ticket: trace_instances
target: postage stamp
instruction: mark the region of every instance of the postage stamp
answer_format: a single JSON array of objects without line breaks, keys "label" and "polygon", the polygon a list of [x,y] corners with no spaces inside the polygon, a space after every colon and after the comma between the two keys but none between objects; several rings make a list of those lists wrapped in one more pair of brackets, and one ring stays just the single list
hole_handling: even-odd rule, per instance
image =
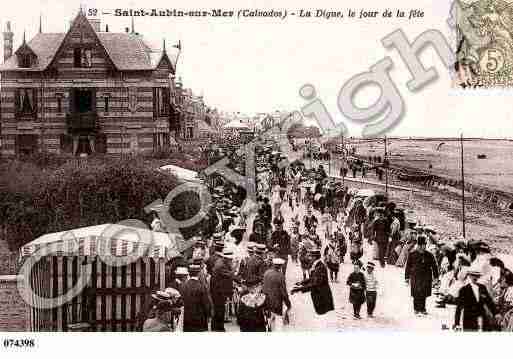
[{"label": "postage stamp", "polygon": [[455,65],[456,77],[456,86],[463,88],[478,88],[511,87],[513,83],[513,0],[455,0],[451,15],[455,21],[456,42],[456,61]]}]

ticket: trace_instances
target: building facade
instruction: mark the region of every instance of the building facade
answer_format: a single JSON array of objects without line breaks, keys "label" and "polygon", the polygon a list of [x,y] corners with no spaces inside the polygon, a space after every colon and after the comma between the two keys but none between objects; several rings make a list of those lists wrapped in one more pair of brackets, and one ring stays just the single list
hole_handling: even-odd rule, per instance
[{"label": "building facade", "polygon": [[5,156],[29,154],[41,151],[56,153],[80,154],[105,153],[110,154],[161,151],[170,145],[170,136],[180,130],[179,115],[176,102],[171,99],[175,87],[174,78],[177,54],[174,47],[167,50],[164,42],[161,49],[153,49],[145,41],[142,35],[135,32],[133,25],[123,33],[112,33],[106,28],[102,31],[100,21],[87,18],[82,11],[75,17],[67,33],[43,33],[40,26],[39,33],[29,41],[24,40],[17,50],[13,52],[13,34],[9,22],[4,33],[4,63],[0,66],[1,80],[1,121],[0,125],[1,154]]}]

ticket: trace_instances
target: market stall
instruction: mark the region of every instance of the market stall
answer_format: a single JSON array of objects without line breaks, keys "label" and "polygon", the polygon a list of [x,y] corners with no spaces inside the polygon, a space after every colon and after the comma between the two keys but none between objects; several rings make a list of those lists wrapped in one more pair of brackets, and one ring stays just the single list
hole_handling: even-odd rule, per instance
[{"label": "market stall", "polygon": [[[114,224],[104,224],[57,233],[46,234],[20,248],[20,255],[23,263],[31,262],[31,270],[25,273],[32,288],[34,301],[31,316],[31,331],[69,331],[73,330],[110,331],[136,331],[138,314],[146,307],[152,291],[165,289],[167,267],[172,259],[181,256],[176,247],[180,236]],[[57,306],[46,309],[38,304],[45,300],[40,298],[60,298]],[[65,295],[76,291],[70,300],[65,299]],[[86,282],[78,292],[77,289],[82,281]]]}]

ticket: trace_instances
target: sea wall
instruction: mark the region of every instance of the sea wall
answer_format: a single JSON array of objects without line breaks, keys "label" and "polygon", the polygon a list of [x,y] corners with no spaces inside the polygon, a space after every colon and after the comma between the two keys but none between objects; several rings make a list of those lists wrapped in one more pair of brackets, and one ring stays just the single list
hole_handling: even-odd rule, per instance
[{"label": "sea wall", "polygon": [[30,330],[30,307],[21,297],[18,287],[21,282],[21,278],[16,275],[0,275],[0,332],[21,332]]}]

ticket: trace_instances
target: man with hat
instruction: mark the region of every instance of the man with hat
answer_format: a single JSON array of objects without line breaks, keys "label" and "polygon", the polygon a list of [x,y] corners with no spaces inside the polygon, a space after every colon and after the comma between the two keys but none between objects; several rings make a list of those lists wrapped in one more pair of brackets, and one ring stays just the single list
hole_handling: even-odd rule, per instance
[{"label": "man with hat", "polygon": [[284,260],[284,264],[282,268],[284,276],[286,276],[286,272],[288,261],[288,257],[291,251],[291,242],[289,234],[283,228],[283,219],[275,222],[275,230],[272,234],[271,239],[271,247],[276,256]]},{"label": "man with hat", "polygon": [[[488,331],[493,330],[493,321],[498,312],[494,303],[486,287],[482,284],[478,282],[482,274],[481,270],[479,265],[474,263],[467,272],[470,281],[460,289],[458,297],[456,301],[457,305],[455,314],[454,325],[454,329],[462,329],[466,331]],[[463,320],[461,324],[461,314],[463,310]]]},{"label": "man with hat", "polygon": [[[271,327],[271,331],[279,331],[282,329],[282,325],[286,323],[291,306],[291,304],[286,286],[285,276],[283,272],[283,267],[286,263],[281,257],[274,258],[272,267],[264,272],[263,283],[263,291],[268,300],[268,309],[272,312],[270,321]],[[283,312],[283,307],[284,303],[287,308],[285,314]]]},{"label": "man with hat", "polygon": [[210,283],[210,288],[214,309],[214,314],[211,326],[212,331],[218,331],[225,332],[224,324],[226,309],[226,300],[233,297],[234,281],[241,282],[236,276],[234,272],[232,263],[233,259],[233,250],[225,249],[221,255],[221,257],[215,262]]},{"label": "man with hat", "polygon": [[204,284],[200,282],[199,275],[202,269],[200,265],[196,264],[189,265],[190,278],[182,285],[182,295],[184,302],[183,325],[183,332],[195,332],[208,331],[208,320],[211,315],[211,300]]},{"label": "man with hat", "polygon": [[265,265],[264,256],[266,249],[266,245],[258,243],[259,244],[255,244],[254,251],[254,255],[249,257],[246,263],[246,274],[245,272],[247,278],[258,278],[262,281],[265,270]]},{"label": "man with hat", "polygon": [[254,256],[255,243],[251,242],[247,242],[247,255],[241,259],[238,272],[238,276],[245,282],[248,278],[248,262],[250,258]]},{"label": "man with hat", "polygon": [[187,279],[189,274],[187,267],[183,266],[178,266],[175,271],[175,278],[168,286],[177,290],[181,293],[181,288],[183,284]]},{"label": "man with hat", "polygon": [[426,298],[430,296],[433,285],[433,280],[438,281],[438,267],[435,258],[430,252],[426,251],[426,237],[420,234],[417,238],[417,249],[411,252],[408,257],[405,270],[405,279],[407,283],[410,283],[411,291],[411,295],[413,298],[414,311],[416,315],[420,314],[427,315],[426,304]]},{"label": "man with hat", "polygon": [[378,251],[378,257],[381,267],[384,268],[386,264],[386,258],[388,246],[390,230],[389,222],[385,216],[385,210],[381,208],[377,208],[375,212],[375,218],[370,225],[371,229],[371,233],[370,238],[376,243]]},{"label": "man with hat", "polygon": [[195,258],[200,258],[205,259],[207,258],[206,241],[200,237],[193,237],[193,238],[196,242],[195,241],[192,257]]},{"label": "man with hat", "polygon": [[376,278],[374,270],[375,270],[375,263],[370,260],[367,264],[367,269],[364,273],[365,280],[366,286],[366,296],[367,314],[369,318],[373,318],[374,310],[376,306],[378,282]]},{"label": "man with hat", "polygon": [[213,239],[214,239],[212,248],[213,252],[209,257],[206,263],[206,267],[208,274],[212,275],[212,273],[215,263],[220,259],[223,252],[225,246],[224,244],[223,233],[219,232],[214,234]]},{"label": "man with hat", "polygon": [[[296,286],[292,289],[291,294],[298,292],[310,292],[315,311],[320,316],[334,310],[333,296],[329,285],[328,270],[326,266],[321,259],[321,252],[319,248],[314,248],[310,250],[310,256],[313,262],[312,266],[311,266],[309,278],[296,284]],[[318,317],[319,321],[320,321],[322,317]]]},{"label": "man with hat", "polygon": [[263,212],[263,217],[266,227],[266,236],[269,231],[270,231],[271,227],[272,217],[272,205],[271,207],[270,201],[268,197],[264,197],[264,202],[262,206]]},{"label": "man with hat", "polygon": [[309,233],[312,227],[316,227],[318,225],[318,221],[315,215],[314,216],[310,207],[308,207],[306,216],[304,217],[303,221],[305,228]]},{"label": "man with hat", "polygon": [[258,243],[266,244],[267,238],[266,234],[267,228],[267,224],[265,216],[265,211],[262,207],[258,209],[258,213],[253,222],[253,233],[250,234],[249,240],[253,242]]}]

